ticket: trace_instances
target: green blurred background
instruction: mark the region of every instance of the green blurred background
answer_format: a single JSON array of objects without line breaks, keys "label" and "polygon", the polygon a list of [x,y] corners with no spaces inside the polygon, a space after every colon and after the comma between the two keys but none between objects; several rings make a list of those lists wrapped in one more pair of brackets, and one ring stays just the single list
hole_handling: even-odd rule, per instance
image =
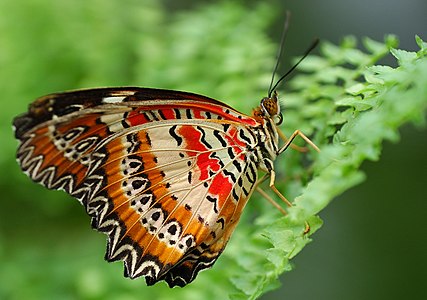
[{"label": "green blurred background", "polygon": [[[38,96],[51,92],[84,87],[134,85],[180,89],[204,94],[221,99],[250,99],[250,103],[226,101],[247,112],[259,101],[267,87],[285,10],[292,11],[291,27],[286,44],[284,64],[289,66],[289,58],[302,53],[314,37],[338,43],[344,35],[367,36],[381,41],[386,33],[396,34],[401,41],[400,49],[416,50],[415,33],[427,40],[427,2],[423,0],[408,0],[347,1],[337,0],[309,1],[253,1],[158,1],[142,0],[106,1],[0,0],[0,89],[2,93],[0,116],[0,190],[1,194],[0,219],[0,299],[136,299],[150,297],[162,299],[198,298],[197,285],[210,286],[215,299],[215,290],[228,287],[222,285],[224,278],[209,277],[202,273],[195,283],[184,290],[171,290],[161,285],[145,289],[143,280],[131,281],[122,277],[121,263],[109,265],[103,261],[106,237],[90,230],[88,218],[78,203],[62,193],[49,191],[33,183],[21,173],[13,158],[16,146],[11,128],[11,118],[25,110],[27,105]],[[385,143],[381,161],[364,163],[363,168],[367,175],[367,181],[339,197],[320,214],[325,224],[314,237],[314,241],[294,259],[295,270],[282,276],[283,287],[265,295],[262,299],[421,299],[427,296],[424,285],[427,275],[427,246],[426,235],[427,131],[408,125],[401,129],[402,138],[398,144]],[[251,26],[258,28],[265,36],[251,32]],[[387,58],[382,63],[393,64],[393,59]]]}]

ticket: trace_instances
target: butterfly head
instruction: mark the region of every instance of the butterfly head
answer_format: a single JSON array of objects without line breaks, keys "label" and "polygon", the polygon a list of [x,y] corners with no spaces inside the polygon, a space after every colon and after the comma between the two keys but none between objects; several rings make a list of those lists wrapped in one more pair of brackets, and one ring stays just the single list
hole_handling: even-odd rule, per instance
[{"label": "butterfly head", "polygon": [[259,113],[264,117],[272,119],[276,125],[280,125],[282,123],[283,119],[282,113],[281,113],[280,109],[280,105],[278,102],[277,93],[275,90],[273,94],[271,97],[266,97],[262,99],[260,105],[259,109],[260,109]]}]

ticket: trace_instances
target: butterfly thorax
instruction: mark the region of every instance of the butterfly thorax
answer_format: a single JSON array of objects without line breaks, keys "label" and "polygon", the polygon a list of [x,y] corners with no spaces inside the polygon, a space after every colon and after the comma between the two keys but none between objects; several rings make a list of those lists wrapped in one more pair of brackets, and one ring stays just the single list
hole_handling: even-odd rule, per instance
[{"label": "butterfly thorax", "polygon": [[262,171],[270,172],[273,168],[273,163],[277,156],[278,152],[278,144],[279,138],[276,126],[282,122],[282,116],[280,112],[280,107],[278,104],[277,95],[275,92],[272,97],[266,97],[261,100],[261,104],[253,112],[253,116],[261,125],[253,130],[257,133],[257,145],[255,149],[258,160],[258,166]]}]

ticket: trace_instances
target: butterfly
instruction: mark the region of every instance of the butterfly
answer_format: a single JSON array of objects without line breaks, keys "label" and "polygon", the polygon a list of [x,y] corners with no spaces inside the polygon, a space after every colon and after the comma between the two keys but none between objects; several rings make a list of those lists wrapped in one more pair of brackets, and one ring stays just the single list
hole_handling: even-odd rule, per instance
[{"label": "butterfly", "polygon": [[[289,147],[296,136],[300,136],[318,150],[306,136],[297,130],[287,139],[279,129],[282,117],[275,88],[283,76],[254,110],[251,116],[241,113],[224,103],[201,95],[180,91],[133,87],[99,88],[57,93],[41,97],[31,104],[27,112],[16,117],[13,122],[16,137],[19,141],[17,160],[22,170],[34,181],[54,190],[62,190],[79,200],[90,217],[93,228],[107,235],[107,247],[105,257],[106,261],[124,261],[125,277],[135,278],[144,276],[148,286],[163,280],[171,287],[186,285],[194,280],[200,271],[211,267],[223,251],[239,220],[243,209],[260,181],[257,171],[262,169],[270,178],[270,187],[282,200],[287,201],[274,186],[274,159]],[[281,139],[285,141],[284,145],[278,146]]]}]

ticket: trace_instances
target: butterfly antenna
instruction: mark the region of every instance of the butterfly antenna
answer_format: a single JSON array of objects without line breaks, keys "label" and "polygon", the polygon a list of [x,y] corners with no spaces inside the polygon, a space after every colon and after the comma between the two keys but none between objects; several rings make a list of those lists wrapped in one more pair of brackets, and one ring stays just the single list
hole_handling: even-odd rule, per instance
[{"label": "butterfly antenna", "polygon": [[306,51],[303,56],[299,59],[297,63],[296,63],[281,77],[271,89],[269,89],[269,97],[271,97],[271,93],[276,89],[280,82],[284,79],[298,66],[319,43],[319,39],[315,39],[311,45]]},{"label": "butterfly antenna", "polygon": [[275,66],[272,73],[272,76],[270,84],[268,91],[268,97],[270,98],[273,90],[272,87],[274,83],[274,78],[278,68],[279,67],[282,55],[283,54],[284,44],[288,30],[290,17],[290,12],[286,11],[284,26],[281,37],[280,44],[276,57],[277,58]]}]

